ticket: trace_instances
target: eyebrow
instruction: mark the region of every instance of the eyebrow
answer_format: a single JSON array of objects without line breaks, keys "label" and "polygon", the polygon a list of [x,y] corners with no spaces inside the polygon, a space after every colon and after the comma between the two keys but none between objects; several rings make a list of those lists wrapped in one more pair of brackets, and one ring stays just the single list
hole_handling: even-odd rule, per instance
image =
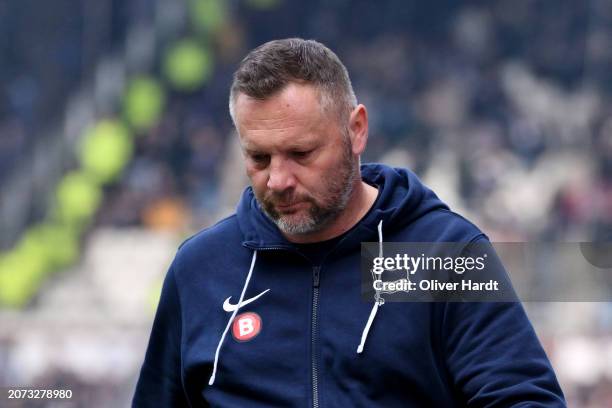
[{"label": "eyebrow", "polygon": [[[295,151],[310,150],[316,148],[316,144],[305,142],[303,143],[292,143],[282,147],[280,151]],[[250,154],[269,154],[264,150],[252,145],[250,146],[243,146],[242,149],[245,153]]]},{"label": "eyebrow", "polygon": [[243,148],[243,152],[250,155],[262,154],[266,154],[266,153],[260,150],[254,149]]}]

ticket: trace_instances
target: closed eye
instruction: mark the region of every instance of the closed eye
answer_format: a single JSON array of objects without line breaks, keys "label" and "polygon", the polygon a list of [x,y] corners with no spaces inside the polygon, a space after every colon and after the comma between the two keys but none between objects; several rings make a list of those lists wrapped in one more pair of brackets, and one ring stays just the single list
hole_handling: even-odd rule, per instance
[{"label": "closed eye", "polygon": [[257,164],[264,164],[268,162],[270,157],[270,156],[266,154],[255,153],[253,154],[249,154],[249,158],[254,162]]},{"label": "closed eye", "polygon": [[310,150],[306,151],[296,151],[292,152],[293,157],[297,158],[298,159],[303,159],[308,157],[313,151],[314,150]]}]

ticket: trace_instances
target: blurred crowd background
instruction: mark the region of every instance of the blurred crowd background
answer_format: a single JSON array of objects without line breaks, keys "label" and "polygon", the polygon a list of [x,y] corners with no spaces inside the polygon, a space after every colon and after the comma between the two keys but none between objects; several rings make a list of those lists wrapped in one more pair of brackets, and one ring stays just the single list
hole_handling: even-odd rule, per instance
[{"label": "blurred crowd background", "polygon": [[[493,241],[611,241],[612,227],[612,0],[381,1],[341,0],[303,2],[283,0],[108,0],[101,2],[78,0],[0,0],[0,387],[14,385],[72,389],[73,399],[51,406],[115,407],[128,405],[144,353],[163,275],[180,241],[231,212],[246,181],[226,102],[233,72],[248,50],[270,39],[297,36],[319,40],[334,49],[347,66],[359,101],[367,106],[370,116],[370,141],[363,161],[379,161],[413,169],[454,209],[477,223]],[[572,407],[612,407],[612,303],[526,303],[526,307],[548,353]],[[14,406],[47,406],[24,400]]]}]

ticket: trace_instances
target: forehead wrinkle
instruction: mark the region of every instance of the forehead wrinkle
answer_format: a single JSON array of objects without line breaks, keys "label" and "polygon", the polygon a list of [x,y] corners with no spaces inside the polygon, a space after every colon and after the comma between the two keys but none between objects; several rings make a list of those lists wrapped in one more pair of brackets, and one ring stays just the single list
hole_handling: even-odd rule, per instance
[{"label": "forehead wrinkle", "polygon": [[[312,133],[310,130],[293,132],[284,127],[280,129],[267,129],[251,130],[247,137],[241,137],[244,149],[256,151],[270,149],[277,150],[293,149],[306,146],[310,146],[315,138],[311,137]],[[270,135],[269,132],[275,132],[274,135]]]},{"label": "forehead wrinkle", "polygon": [[275,118],[265,117],[267,118],[253,118],[243,121],[242,127],[248,130],[278,130],[298,128],[301,127],[311,129],[316,121],[311,120],[304,118],[292,118],[289,114],[281,117]]},{"label": "forehead wrinkle", "polygon": [[243,122],[240,128],[240,134],[245,141],[256,142],[252,139],[257,139],[257,142],[266,141],[272,141],[285,144],[290,143],[299,143],[303,144],[319,131],[318,121],[301,118],[295,118],[288,120],[285,118],[269,118],[265,119],[253,119]]}]

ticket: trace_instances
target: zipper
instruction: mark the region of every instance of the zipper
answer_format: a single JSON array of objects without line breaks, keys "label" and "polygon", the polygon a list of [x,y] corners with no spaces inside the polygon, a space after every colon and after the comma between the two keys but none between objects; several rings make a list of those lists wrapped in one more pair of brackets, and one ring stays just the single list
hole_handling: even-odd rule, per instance
[{"label": "zipper", "polygon": [[248,245],[242,245],[245,247],[254,250],[260,251],[277,250],[286,250],[292,252],[297,252],[294,248],[287,246],[278,246],[260,247]]},{"label": "zipper", "polygon": [[313,408],[319,408],[318,376],[317,349],[318,315],[319,291],[320,272],[321,266],[313,266],[313,290],[311,324],[311,362],[312,384],[312,388]]},{"label": "zipper", "polygon": [[[313,408],[319,408],[319,403],[318,376],[319,365],[317,361],[318,341],[317,343],[318,327],[318,314],[320,275],[321,265],[312,267],[313,275],[313,290],[312,299],[311,322],[311,372]],[[287,246],[272,246],[255,248],[248,245],[244,246],[260,251],[281,250],[286,250],[298,254],[308,261],[311,260],[294,248]],[[330,253],[333,252],[346,237],[334,247]],[[329,254],[329,252],[325,258],[326,259]]]}]

